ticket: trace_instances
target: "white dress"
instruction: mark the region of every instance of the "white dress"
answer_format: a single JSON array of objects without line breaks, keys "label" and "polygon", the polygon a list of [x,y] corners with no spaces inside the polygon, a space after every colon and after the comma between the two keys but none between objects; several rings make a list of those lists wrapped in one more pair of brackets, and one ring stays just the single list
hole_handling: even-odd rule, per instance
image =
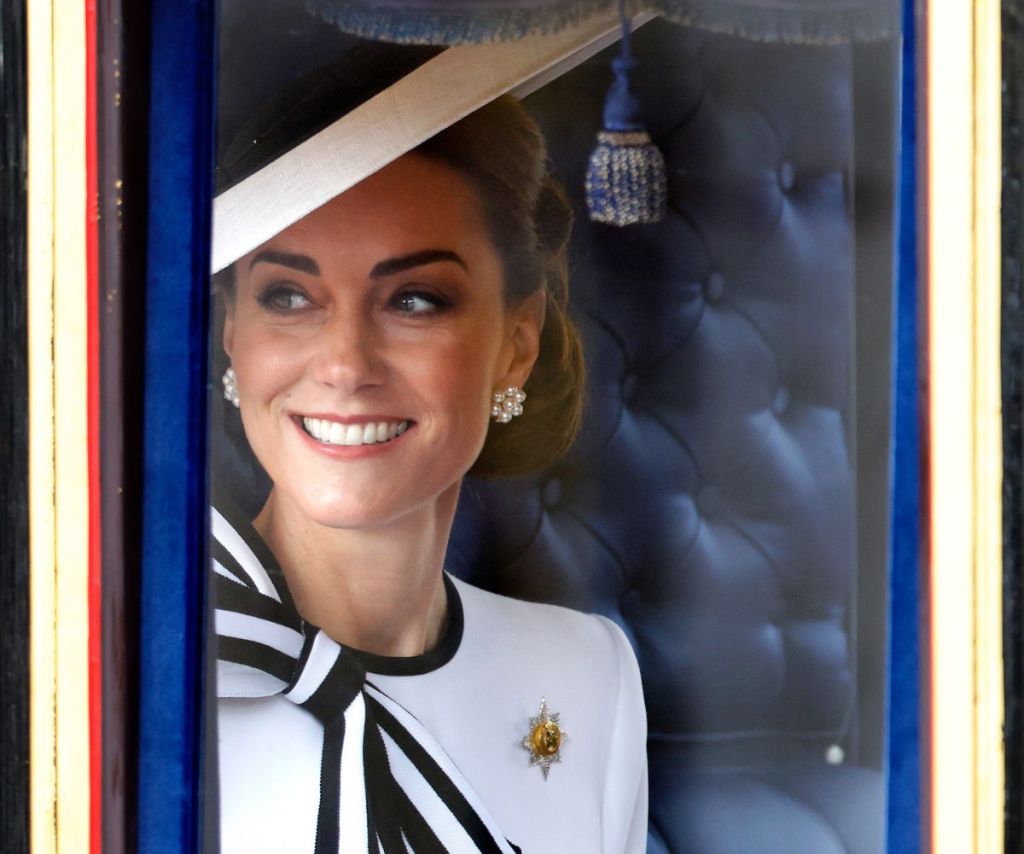
[{"label": "white dress", "polygon": [[[621,630],[608,619],[552,606],[523,602],[495,595],[446,576],[450,616],[448,632],[437,649],[414,658],[387,658],[354,652],[367,671],[366,681],[412,714],[450,758],[506,839],[527,854],[636,854],[645,850],[647,823],[646,720],[638,669],[632,649]],[[315,851],[321,768],[325,727],[305,709],[277,693],[272,694],[222,669],[218,688],[219,816],[222,854]],[[530,764],[532,752],[522,744],[544,699],[565,735],[546,779],[541,764]]]}]

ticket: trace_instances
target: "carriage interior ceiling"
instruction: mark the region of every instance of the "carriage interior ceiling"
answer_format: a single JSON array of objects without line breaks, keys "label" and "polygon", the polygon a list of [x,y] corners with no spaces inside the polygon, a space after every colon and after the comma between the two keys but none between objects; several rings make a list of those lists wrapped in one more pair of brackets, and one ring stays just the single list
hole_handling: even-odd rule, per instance
[{"label": "carriage interior ceiling", "polygon": [[[885,601],[863,601],[867,575],[884,576],[885,568],[858,561],[858,466],[855,409],[856,232],[854,217],[854,52],[852,45],[771,44],[704,32],[656,19],[633,34],[640,65],[633,78],[652,135],[667,158],[670,215],[660,224],[614,228],[587,221],[582,179],[609,80],[610,48],[529,96],[527,102],[547,133],[552,159],[578,213],[572,248],[571,303],[587,349],[589,386],[582,432],[566,460],[539,477],[466,485],[447,562],[456,575],[500,593],[603,613],[623,626],[641,662],[649,722],[650,852],[745,852],[754,838],[759,852],[879,852],[883,844],[882,712],[865,718],[865,702],[881,705],[884,644],[858,636],[866,613],[882,632]],[[245,2],[223,3],[221,63],[221,133],[264,88]],[[286,4],[270,4],[279,55],[295,76],[329,57],[346,36],[314,20],[287,21]],[[249,478],[214,426],[214,463],[222,480]]]}]

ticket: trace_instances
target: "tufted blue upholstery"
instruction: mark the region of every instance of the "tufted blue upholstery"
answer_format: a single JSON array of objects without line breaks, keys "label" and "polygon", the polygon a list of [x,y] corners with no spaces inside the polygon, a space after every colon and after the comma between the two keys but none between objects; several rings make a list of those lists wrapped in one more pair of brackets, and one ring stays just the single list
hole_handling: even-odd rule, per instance
[{"label": "tufted blue upholstery", "polygon": [[[605,613],[622,625],[635,646],[643,672],[650,727],[652,852],[876,852],[881,846],[882,786],[879,772],[824,760],[829,745],[852,746],[856,699],[854,490],[850,428],[854,256],[849,185],[852,163],[850,47],[771,46],[699,33],[656,21],[637,33],[637,88],[648,110],[648,126],[667,156],[671,214],[664,224],[617,229],[588,223],[581,212],[572,248],[574,313],[585,338],[590,374],[584,431],[567,459],[550,473],[511,482],[467,484],[448,561],[457,573],[498,592]],[[546,128],[555,165],[582,213],[582,175],[608,78],[607,57],[599,57],[533,95],[528,102]]]}]

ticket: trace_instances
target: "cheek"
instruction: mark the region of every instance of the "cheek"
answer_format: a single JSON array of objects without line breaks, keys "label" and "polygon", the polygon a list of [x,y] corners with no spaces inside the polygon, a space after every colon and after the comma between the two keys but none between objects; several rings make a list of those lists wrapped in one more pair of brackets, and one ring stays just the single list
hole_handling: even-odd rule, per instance
[{"label": "cheek", "polygon": [[482,325],[471,334],[463,334],[432,348],[428,352],[418,351],[410,357],[408,377],[421,389],[428,390],[448,412],[476,421],[475,414],[486,409],[491,395],[499,344],[493,325]]},{"label": "cheek", "polygon": [[281,336],[270,334],[258,328],[236,328],[232,358],[232,364],[238,377],[240,391],[244,397],[253,397],[272,390],[281,384],[293,381],[296,374],[300,373],[303,360],[301,348],[297,347],[294,341],[282,340]]}]

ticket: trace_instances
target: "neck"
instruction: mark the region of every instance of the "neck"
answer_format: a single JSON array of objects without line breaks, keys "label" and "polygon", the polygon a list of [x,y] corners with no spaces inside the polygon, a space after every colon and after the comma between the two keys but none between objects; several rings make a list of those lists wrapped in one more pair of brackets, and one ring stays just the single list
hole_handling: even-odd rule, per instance
[{"label": "neck", "polygon": [[310,520],[275,489],[253,524],[279,561],[299,614],[339,643],[377,655],[414,657],[437,646],[446,628],[447,602],[443,580],[443,563],[460,486],[456,484],[432,502],[384,526],[362,529],[324,527]]}]

